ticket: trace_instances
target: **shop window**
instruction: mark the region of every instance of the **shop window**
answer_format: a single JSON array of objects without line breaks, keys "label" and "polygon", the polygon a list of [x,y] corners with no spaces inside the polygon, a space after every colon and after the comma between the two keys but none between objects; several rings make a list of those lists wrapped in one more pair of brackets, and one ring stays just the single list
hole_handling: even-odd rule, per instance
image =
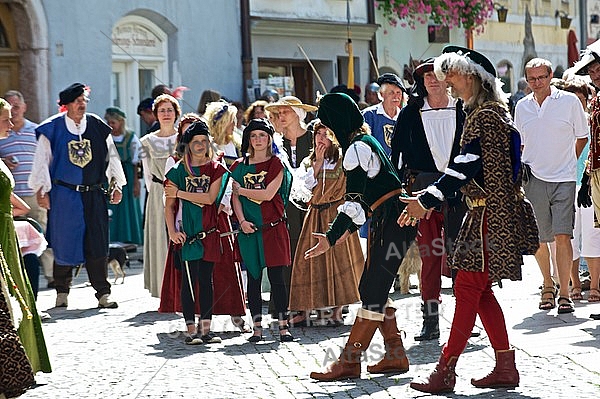
[{"label": "shop window", "polygon": [[307,63],[303,62],[282,60],[269,60],[259,59],[258,64],[258,78],[248,83],[248,96],[249,102],[259,98],[267,91],[275,91],[279,97],[291,95],[298,97],[301,101],[311,103],[313,102],[313,76],[312,71]]}]

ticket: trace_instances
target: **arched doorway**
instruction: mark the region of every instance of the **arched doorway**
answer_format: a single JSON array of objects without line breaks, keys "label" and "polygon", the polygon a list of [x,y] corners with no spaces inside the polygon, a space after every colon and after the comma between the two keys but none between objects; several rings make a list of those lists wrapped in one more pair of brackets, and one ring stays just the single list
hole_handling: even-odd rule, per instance
[{"label": "arched doorway", "polygon": [[145,130],[139,123],[136,112],[137,106],[142,99],[149,97],[153,87],[158,84],[169,84],[168,75],[168,57],[167,34],[158,26],[146,18],[135,15],[128,15],[119,20],[112,31],[112,64],[111,87],[111,105],[119,107],[125,111],[128,116],[129,126],[138,132]]},{"label": "arched doorway", "polygon": [[2,28],[0,50],[0,96],[8,89],[15,89],[22,92],[28,104],[26,118],[38,122],[57,110],[55,101],[50,107],[50,95],[48,89],[49,85],[48,38],[47,20],[41,0],[30,0],[25,2],[17,0],[0,1],[0,24]]},{"label": "arched doorway", "polygon": [[17,45],[16,33],[12,14],[7,4],[0,3],[0,97],[8,90],[19,88],[19,53]]}]

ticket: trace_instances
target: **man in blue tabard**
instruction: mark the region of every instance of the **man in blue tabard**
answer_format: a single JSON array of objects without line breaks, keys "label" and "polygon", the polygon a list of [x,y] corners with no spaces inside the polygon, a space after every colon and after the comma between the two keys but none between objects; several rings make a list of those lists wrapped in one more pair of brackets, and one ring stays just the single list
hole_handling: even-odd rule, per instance
[{"label": "man in blue tabard", "polygon": [[107,186],[111,204],[119,203],[121,199],[121,188],[126,182],[118,154],[110,133],[112,129],[96,114],[86,113],[89,89],[81,83],[75,83],[59,93],[59,104],[65,112],[60,112],[40,124],[36,129],[38,140],[32,173],[29,180],[30,187],[35,191],[39,205],[48,210],[47,239],[54,252],[55,260],[53,274],[57,294],[56,307],[66,307],[74,266],[85,265],[91,285],[95,289],[99,308],[116,308],[118,304],[110,299],[110,284],[107,279],[108,229],[108,215],[106,191]]},{"label": "man in blue tabard", "polygon": [[402,109],[404,101],[404,94],[406,90],[400,78],[396,75],[392,73],[386,73],[377,78],[377,84],[380,86],[379,91],[382,101],[377,104],[364,109],[362,113],[365,121],[369,126],[371,130],[371,134],[381,145],[388,157],[391,155],[391,142],[393,135],[394,127],[400,111]]},{"label": "man in blue tabard", "polygon": [[[376,83],[379,85],[379,95],[383,101],[377,104],[364,109],[362,113],[365,121],[371,130],[371,134],[379,143],[388,157],[391,157],[391,145],[395,124],[404,102],[404,95],[406,91],[401,79],[395,74],[391,73],[384,73],[378,78]],[[359,234],[363,239],[367,237],[370,220],[360,228]]]}]

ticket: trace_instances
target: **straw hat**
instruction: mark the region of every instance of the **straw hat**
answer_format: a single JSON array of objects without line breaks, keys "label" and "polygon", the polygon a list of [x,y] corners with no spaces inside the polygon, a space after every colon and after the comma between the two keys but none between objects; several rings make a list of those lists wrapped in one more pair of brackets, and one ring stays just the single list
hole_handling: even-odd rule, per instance
[{"label": "straw hat", "polygon": [[303,104],[297,97],[293,96],[285,96],[275,103],[271,103],[265,106],[266,111],[277,112],[277,107],[288,106],[298,108],[308,112],[313,112],[319,109],[315,106],[307,104]]}]

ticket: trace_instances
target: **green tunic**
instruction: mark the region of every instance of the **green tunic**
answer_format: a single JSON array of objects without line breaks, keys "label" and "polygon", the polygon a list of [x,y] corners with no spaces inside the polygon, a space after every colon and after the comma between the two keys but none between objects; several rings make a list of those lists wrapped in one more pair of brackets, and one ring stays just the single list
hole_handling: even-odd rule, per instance
[{"label": "green tunic", "polygon": [[257,202],[243,196],[239,197],[245,219],[257,226],[258,230],[251,234],[239,233],[238,241],[242,258],[250,274],[256,279],[264,267],[287,266],[291,265],[290,239],[285,217],[285,204],[288,198],[291,176],[278,157],[274,156],[267,161],[255,164],[246,164],[241,160],[236,161],[232,166],[232,178],[245,188],[254,189],[265,189],[271,181],[277,177],[283,169],[284,178],[280,189],[270,201]]},{"label": "green tunic", "polygon": [[[222,164],[212,161],[200,167],[192,167],[193,176],[189,175],[181,161],[167,172],[166,177],[177,186],[179,190],[198,193],[207,193],[214,182],[222,177],[219,192],[214,203],[209,205],[200,206],[182,199],[182,223],[180,227],[187,237],[187,242],[181,247],[182,260],[187,261],[203,259],[210,262],[216,262],[221,257],[219,231],[217,229],[217,210],[229,177],[229,173]],[[207,233],[212,230],[204,239],[198,239],[191,241],[193,237],[202,232]]]},{"label": "green tunic", "polygon": [[134,188],[134,182],[137,178],[137,165],[132,164],[133,152],[131,145],[133,137],[133,133],[127,132],[121,143],[114,142],[118,151],[122,167],[126,177],[127,183],[122,189],[122,201],[118,204],[109,204],[109,208],[112,212],[109,226],[110,230],[109,237],[111,241],[129,242],[139,244],[143,244],[142,218],[141,209],[139,198],[135,197],[133,192]]}]

